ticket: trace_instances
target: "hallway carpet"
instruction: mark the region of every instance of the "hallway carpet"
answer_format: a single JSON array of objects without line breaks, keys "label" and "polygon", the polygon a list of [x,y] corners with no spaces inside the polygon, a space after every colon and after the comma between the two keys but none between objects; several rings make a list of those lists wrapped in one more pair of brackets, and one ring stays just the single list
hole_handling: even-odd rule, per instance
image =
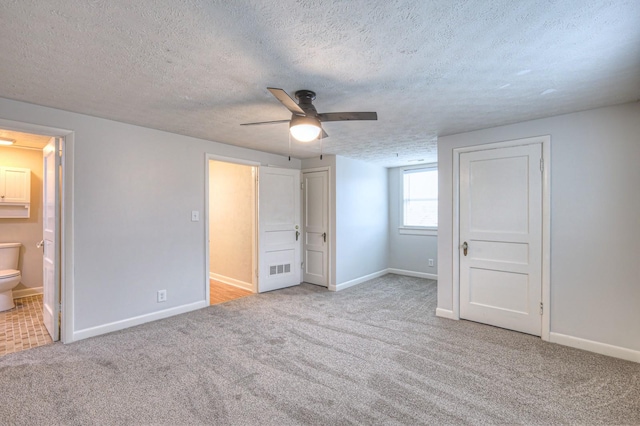
[{"label": "hallway carpet", "polygon": [[0,357],[0,423],[38,425],[65,424],[138,425],[145,424],[274,425],[303,424],[311,425],[488,424],[640,424],[640,364],[629,362],[544,342],[532,336],[465,321],[435,318],[436,282],[422,279],[388,275],[334,294],[311,284],[260,294],[68,345],[55,344]]}]

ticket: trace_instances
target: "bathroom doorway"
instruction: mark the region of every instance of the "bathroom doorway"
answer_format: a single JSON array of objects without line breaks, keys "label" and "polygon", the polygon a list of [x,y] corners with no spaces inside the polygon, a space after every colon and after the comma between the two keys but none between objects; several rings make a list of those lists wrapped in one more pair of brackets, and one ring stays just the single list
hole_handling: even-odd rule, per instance
[{"label": "bathroom doorway", "polygon": [[[10,290],[15,306],[0,312],[0,355],[11,353],[43,345],[59,340],[62,316],[61,307],[61,255],[63,152],[64,138],[53,136],[61,131],[37,133],[29,131],[39,126],[2,121],[8,126],[0,128],[0,163],[5,179],[0,182],[3,191],[10,191],[10,185],[22,195],[20,199],[4,200],[0,207],[0,243],[20,243],[17,269],[20,273],[20,282]],[[17,170],[21,172],[22,179],[15,178]],[[13,172],[14,178],[10,179],[7,171]]]},{"label": "bathroom doorway", "polygon": [[257,171],[257,165],[223,157],[207,155],[207,192],[208,200],[206,216],[208,243],[208,298],[211,305],[221,303],[251,295],[257,292]]}]

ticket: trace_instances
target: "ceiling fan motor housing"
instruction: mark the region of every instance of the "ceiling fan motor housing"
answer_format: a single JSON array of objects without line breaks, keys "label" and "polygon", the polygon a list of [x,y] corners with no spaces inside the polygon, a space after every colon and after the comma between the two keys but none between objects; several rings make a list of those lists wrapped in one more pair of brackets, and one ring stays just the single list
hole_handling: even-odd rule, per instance
[{"label": "ceiling fan motor housing", "polygon": [[299,90],[295,92],[295,96],[299,101],[301,103],[310,103],[314,100],[316,99],[316,93],[310,90]]}]

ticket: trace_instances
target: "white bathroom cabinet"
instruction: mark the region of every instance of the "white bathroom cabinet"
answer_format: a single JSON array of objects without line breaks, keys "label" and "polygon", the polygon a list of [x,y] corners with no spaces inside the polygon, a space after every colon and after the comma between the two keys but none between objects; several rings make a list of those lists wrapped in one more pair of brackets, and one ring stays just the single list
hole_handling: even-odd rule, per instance
[{"label": "white bathroom cabinet", "polygon": [[30,214],[30,187],[31,173],[30,169],[11,167],[0,167],[0,218],[29,218]]}]

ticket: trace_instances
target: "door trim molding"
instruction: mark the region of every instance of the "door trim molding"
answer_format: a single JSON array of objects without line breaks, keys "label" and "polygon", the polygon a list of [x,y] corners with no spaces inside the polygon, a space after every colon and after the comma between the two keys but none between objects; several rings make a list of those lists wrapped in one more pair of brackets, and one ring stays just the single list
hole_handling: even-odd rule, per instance
[{"label": "door trim molding", "polygon": [[74,278],[73,274],[74,266],[74,201],[73,197],[74,191],[74,170],[73,166],[75,133],[71,130],[36,124],[4,119],[0,118],[0,128],[27,133],[31,133],[62,138],[62,154],[61,161],[62,171],[60,195],[60,210],[57,222],[60,227],[60,259],[56,259],[60,269],[60,302],[62,306],[60,313],[60,342],[65,343],[70,343],[76,340],[74,336]]},{"label": "door trim molding", "polygon": [[542,175],[542,300],[544,307],[542,317],[541,338],[546,341],[550,341],[550,313],[551,309],[550,286],[550,240],[551,236],[550,187],[550,167],[551,163],[550,152],[551,139],[550,134],[534,137],[463,147],[453,149],[453,212],[452,247],[452,276],[453,280],[452,303],[453,309],[451,315],[447,314],[450,319],[460,320],[460,276],[459,272],[460,262],[459,237],[460,211],[460,157],[462,153],[528,145],[540,143],[542,147],[543,168]]}]

